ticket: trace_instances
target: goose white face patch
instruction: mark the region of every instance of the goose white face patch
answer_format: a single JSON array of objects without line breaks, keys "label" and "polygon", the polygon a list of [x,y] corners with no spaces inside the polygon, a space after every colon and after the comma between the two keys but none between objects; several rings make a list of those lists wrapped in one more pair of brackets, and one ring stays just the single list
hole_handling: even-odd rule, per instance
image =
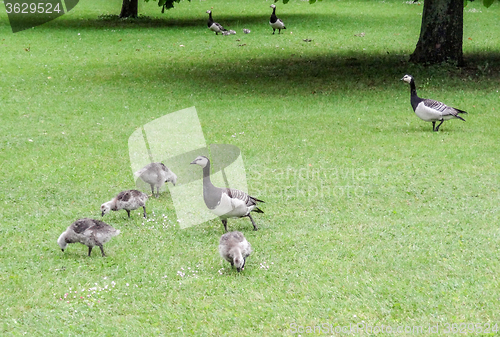
[{"label": "goose white face patch", "polygon": [[403,81],[407,83],[411,83],[412,77],[409,75],[405,75],[402,79]]}]

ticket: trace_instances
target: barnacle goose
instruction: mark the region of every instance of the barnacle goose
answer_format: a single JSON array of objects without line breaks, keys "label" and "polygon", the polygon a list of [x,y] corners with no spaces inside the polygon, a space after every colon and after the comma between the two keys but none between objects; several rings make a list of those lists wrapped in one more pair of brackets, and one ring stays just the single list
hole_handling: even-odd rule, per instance
[{"label": "barnacle goose", "polygon": [[143,207],[143,214],[146,219],[146,209],[145,204],[148,198],[147,194],[137,190],[129,190],[120,192],[116,197],[115,196],[112,200],[102,204],[101,207],[101,215],[103,216],[111,211],[117,211],[123,209],[127,211],[129,219],[130,217],[130,211]]},{"label": "barnacle goose", "polygon": [[102,256],[106,256],[103,249],[103,244],[110,240],[111,238],[120,234],[120,231],[101,221],[88,218],[82,218],[71,224],[60,236],[57,241],[58,244],[63,252],[69,243],[80,243],[88,246],[88,256],[90,256],[93,247],[97,246],[101,249]]},{"label": "barnacle goose", "polygon": [[[433,131],[437,132],[445,120],[457,118],[463,121],[466,121],[459,114],[468,112],[456,108],[450,107],[443,103],[432,99],[424,99],[417,96],[416,88],[413,76],[407,74],[400,80],[402,80],[410,84],[411,94],[411,104],[414,111],[418,117],[427,122],[432,122],[433,126]],[[440,122],[436,127],[435,125],[438,120]]]},{"label": "barnacle goose", "polygon": [[207,24],[208,28],[216,33],[217,36],[219,32],[223,32],[227,31],[223,26],[218,23],[213,21],[212,17],[212,13],[210,9],[205,12],[209,14],[209,18]]},{"label": "barnacle goose", "polygon": [[270,7],[274,9],[270,18],[270,22],[269,23],[273,29],[273,34],[275,34],[275,30],[278,29],[280,34],[281,29],[286,29],[285,25],[282,20],[277,17],[275,13],[276,9],[276,6],[273,4],[272,3]]},{"label": "barnacle goose", "polygon": [[245,265],[246,259],[252,251],[251,246],[242,233],[238,231],[233,231],[228,233],[223,234],[220,239],[219,250],[220,255],[230,263],[233,268],[234,265],[239,273],[243,269]]},{"label": "barnacle goose", "polygon": [[257,207],[257,202],[265,202],[263,201],[251,196],[244,192],[236,189],[215,187],[210,180],[210,160],[204,156],[199,156],[190,164],[197,164],[203,168],[203,192],[204,202],[211,212],[220,217],[220,218],[227,233],[227,218],[234,218],[249,217],[253,225],[255,231],[258,229],[252,217],[251,218],[250,212],[265,213]]},{"label": "barnacle goose", "polygon": [[151,186],[152,194],[155,195],[155,186],[156,188],[156,197],[160,196],[159,195],[159,189],[167,182],[171,182],[174,186],[176,185],[177,177],[167,166],[160,162],[154,162],[147,165],[138,171],[133,174],[140,178]]}]

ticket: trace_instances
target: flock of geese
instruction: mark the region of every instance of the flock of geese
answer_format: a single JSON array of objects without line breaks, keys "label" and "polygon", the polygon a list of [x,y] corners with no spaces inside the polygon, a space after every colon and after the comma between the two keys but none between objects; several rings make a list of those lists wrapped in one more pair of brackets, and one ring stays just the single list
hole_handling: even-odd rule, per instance
[{"label": "flock of geese", "polygon": [[[264,213],[256,206],[260,202],[265,202],[239,190],[230,188],[220,188],[213,185],[210,178],[210,160],[204,156],[199,156],[191,163],[203,167],[203,198],[208,209],[220,218],[226,233],[221,236],[219,243],[219,254],[240,272],[244,268],[246,259],[252,251],[251,246],[240,231],[227,232],[227,218],[235,218],[248,217],[253,225],[254,230],[259,230],[250,212]],[[99,246],[102,256],[106,256],[102,245],[121,232],[100,220],[88,218],[83,218],[72,223],[60,236],[57,241],[63,253],[69,243],[81,243],[87,246],[89,257],[94,246]],[[433,131],[437,132],[445,120],[458,119],[465,121],[460,115],[468,112],[447,105],[436,100],[420,98],[417,94],[414,78],[410,75],[405,75],[402,80],[410,85],[410,101],[415,114],[424,121],[433,123]],[[130,211],[143,207],[143,216],[147,217],[146,208],[147,194],[137,190],[129,190],[121,192],[111,200],[101,205],[101,217],[111,211],[126,210],[130,219]],[[178,177],[162,163],[150,163],[134,174],[151,186],[152,195],[158,197],[160,189],[164,183],[170,182],[175,186]],[[209,17],[208,28],[217,34],[221,33],[225,35],[236,34],[233,30],[226,30],[222,25],[213,21],[212,12],[208,10]],[[269,21],[274,33],[277,28],[280,33],[282,29],[286,29],[284,23],[276,15],[276,6],[271,4],[273,11]],[[249,33],[249,29],[244,29],[244,33]]]},{"label": "flock of geese", "polygon": [[[226,233],[220,238],[219,247],[220,255],[234,266],[239,273],[244,267],[246,259],[250,254],[252,250],[250,245],[241,232],[237,231],[227,232],[227,218],[249,217],[255,230],[259,230],[250,214],[251,212],[264,213],[257,206],[257,202],[264,202],[240,190],[229,188],[220,188],[213,185],[210,178],[210,160],[204,156],[199,156],[189,164],[195,164],[203,167],[203,197],[207,208],[221,219]],[[80,243],[88,246],[88,257],[91,253],[94,246],[99,247],[103,256],[105,256],[103,245],[115,236],[119,235],[120,231],[100,220],[88,218],[82,218],[71,224],[60,236],[57,241],[63,253],[69,243]],[[143,208],[143,216],[147,218],[146,207],[146,202],[150,196],[138,190],[127,190],[121,192],[111,200],[101,205],[101,217],[112,211],[126,210],[129,218],[131,210]],[[175,186],[178,177],[170,169],[161,163],[150,163],[135,173],[135,175],[151,186],[152,195],[159,196],[159,190],[165,183],[170,182]]]},{"label": "flock of geese", "polygon": [[[233,35],[237,32],[233,30],[228,30],[223,27],[220,23],[214,21],[212,17],[212,11],[207,9],[206,13],[210,15],[207,23],[208,29],[216,33],[217,36],[220,33],[224,35]],[[275,34],[275,30],[278,29],[280,35],[281,30],[286,28],[284,22],[276,16],[276,7],[273,3],[270,7],[273,9],[270,19],[269,23],[273,29],[273,34]],[[243,32],[246,34],[250,33],[250,29],[243,29]]]},{"label": "flock of geese", "polygon": [[[264,213],[256,204],[265,202],[239,190],[230,188],[220,188],[213,185],[210,178],[210,160],[204,156],[199,156],[189,164],[200,165],[203,169],[203,197],[205,204],[209,210],[220,218],[226,232],[219,240],[219,251],[222,257],[235,266],[238,272],[244,268],[246,259],[250,254],[252,250],[250,245],[242,233],[238,231],[228,232],[226,219],[248,217],[253,225],[254,230],[259,230],[250,212]],[[98,246],[105,257],[103,245],[116,235],[120,234],[120,231],[100,220],[88,218],[83,218],[72,223],[60,236],[57,241],[63,253],[69,243],[81,243],[88,246],[88,254],[90,257],[93,246]],[[414,78],[407,74],[401,80],[410,85],[410,100],[412,108],[418,117],[427,122],[432,122],[433,131],[437,132],[445,120],[458,119],[465,121],[460,115],[468,112],[447,105],[436,100],[420,98],[417,94]],[[101,205],[101,217],[112,211],[126,210],[129,218],[131,211],[143,207],[143,216],[147,218],[146,207],[146,202],[150,196],[138,190],[127,190],[121,192],[111,200]],[[161,163],[150,163],[135,173],[135,175],[151,186],[152,195],[158,197],[160,189],[164,183],[170,182],[175,186],[178,178],[170,169]]]},{"label": "flock of geese", "polygon": [[[443,103],[432,99],[424,99],[417,96],[414,78],[410,75],[406,75],[400,80],[402,80],[410,84],[411,96],[411,105],[416,115],[423,120],[427,122],[432,122],[433,130],[437,132],[445,120],[454,119],[458,119],[465,121],[460,115],[468,112],[456,108],[450,107]],[[227,30],[220,24],[213,21],[211,10],[207,10],[209,17],[207,24],[208,28],[216,33],[216,34],[221,33],[224,35],[232,35],[237,33],[233,30]],[[280,35],[282,29],[286,29],[285,25],[282,20],[276,16],[276,7],[273,3],[270,7],[273,9],[269,23],[273,29],[273,34],[275,34],[275,30],[278,29]],[[250,33],[250,30],[244,29],[244,33]],[[441,122],[436,126],[436,122]]]}]

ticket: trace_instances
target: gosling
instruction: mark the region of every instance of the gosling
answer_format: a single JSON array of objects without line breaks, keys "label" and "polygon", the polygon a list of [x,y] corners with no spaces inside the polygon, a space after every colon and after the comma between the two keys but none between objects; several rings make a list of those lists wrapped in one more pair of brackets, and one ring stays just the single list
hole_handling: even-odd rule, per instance
[{"label": "gosling", "polygon": [[130,217],[130,211],[135,210],[141,207],[143,208],[143,215],[145,219],[147,217],[145,204],[148,198],[148,195],[140,191],[136,190],[128,190],[120,192],[116,197],[111,200],[101,205],[101,212],[102,216],[103,216],[111,211],[117,211],[123,209],[127,211],[129,219]]},{"label": "gosling", "polygon": [[109,241],[113,237],[119,235],[120,231],[105,223],[99,220],[87,218],[83,218],[76,221],[67,228],[60,236],[57,241],[58,244],[63,252],[69,243],[80,243],[88,246],[88,255],[90,258],[92,249],[94,246],[98,246],[100,249],[104,258],[105,254],[103,248],[103,244]]},{"label": "gosling", "polygon": [[141,178],[146,183],[150,184],[153,196],[155,193],[154,188],[156,187],[157,192],[156,197],[160,196],[159,195],[159,189],[167,182],[171,182],[174,186],[176,185],[177,177],[170,169],[163,164],[164,163],[158,162],[160,163],[151,163],[147,165],[135,173],[136,176]]},{"label": "gosling", "polygon": [[243,269],[245,265],[246,259],[252,251],[251,247],[249,243],[241,232],[237,231],[234,231],[223,234],[220,239],[219,250],[221,256],[229,262],[233,268],[234,265],[239,273]]}]

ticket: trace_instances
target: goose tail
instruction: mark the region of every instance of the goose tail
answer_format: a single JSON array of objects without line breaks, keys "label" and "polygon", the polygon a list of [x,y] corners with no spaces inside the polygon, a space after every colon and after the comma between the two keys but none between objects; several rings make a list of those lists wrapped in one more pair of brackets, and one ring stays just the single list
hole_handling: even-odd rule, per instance
[{"label": "goose tail", "polygon": [[252,208],[252,212],[260,213],[264,213],[260,208],[256,207],[253,209]]}]

